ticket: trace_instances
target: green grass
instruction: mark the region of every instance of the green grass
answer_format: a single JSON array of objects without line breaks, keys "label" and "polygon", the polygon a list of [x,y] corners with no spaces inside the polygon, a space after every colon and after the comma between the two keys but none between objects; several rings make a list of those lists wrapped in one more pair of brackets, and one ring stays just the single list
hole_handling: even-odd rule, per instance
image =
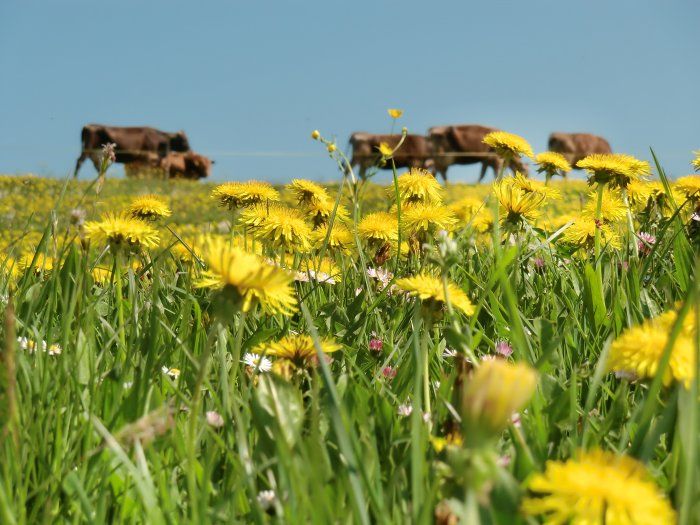
[{"label": "green grass", "polygon": [[[226,220],[228,214],[208,201],[209,188],[185,183],[109,181],[99,196],[85,184],[58,185],[38,179],[27,182],[3,180],[4,208],[18,211],[5,228],[13,234],[34,231],[38,251],[53,254],[60,263],[51,272],[29,271],[16,279],[3,277],[4,342],[0,398],[0,523],[248,523],[430,523],[442,502],[449,502],[454,513],[490,523],[527,523],[518,509],[526,480],[550,459],[568,459],[580,448],[599,447],[640,458],[686,523],[700,523],[698,460],[698,385],[665,387],[658,381],[629,383],[605,371],[604,359],[611,340],[625,328],[674,306],[698,304],[697,257],[681,219],[641,226],[658,232],[653,254],[639,259],[624,251],[604,250],[600,283],[589,258],[575,256],[533,231],[495,252],[466,234],[458,237],[458,255],[445,271],[468,293],[478,312],[470,318],[448,313],[428,331],[413,300],[369,288],[357,257],[342,257],[343,279],[334,286],[296,283],[301,309],[291,318],[217,311],[211,292],[195,287],[196,272],[173,256],[166,246],[153,250],[140,268],[125,271],[121,281],[95,286],[90,271],[101,249],[82,249],[66,216],[88,194],[90,216],[106,208],[128,203],[130,196],[145,190],[169,196],[176,215],[169,221],[174,230]],[[434,450],[430,436],[443,436],[457,428],[458,384],[468,379],[464,350],[486,356],[500,338],[512,342],[515,360],[528,362],[539,370],[539,387],[520,420],[489,446],[489,452],[510,460],[491,474],[477,502],[471,472],[455,452]],[[336,338],[344,349],[288,381],[271,374],[251,374],[239,360],[257,344],[292,331]],[[15,342],[17,336],[61,345],[61,355],[22,350]],[[423,352],[427,351],[432,425],[422,420]],[[363,210],[385,206],[383,189],[360,203]],[[397,275],[408,275],[426,260],[401,260]],[[207,424],[206,411],[217,411],[225,423],[220,429]],[[266,489],[276,493],[269,509],[259,503],[258,494]],[[380,354],[368,349],[373,333],[385,343]],[[399,416],[397,406],[408,403],[415,407],[410,417]],[[390,365],[397,370],[396,378],[385,380],[381,369]],[[50,194],[44,208],[29,201],[38,195]],[[161,368],[180,368],[179,379],[171,379]],[[446,346],[461,351],[457,357],[443,357]],[[573,203],[585,189],[578,186],[567,199]],[[545,261],[541,269],[534,264],[535,256]]]}]

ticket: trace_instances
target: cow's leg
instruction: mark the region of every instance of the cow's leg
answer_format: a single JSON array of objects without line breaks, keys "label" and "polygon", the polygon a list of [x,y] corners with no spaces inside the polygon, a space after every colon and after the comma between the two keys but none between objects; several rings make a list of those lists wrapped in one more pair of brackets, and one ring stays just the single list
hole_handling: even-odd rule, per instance
[{"label": "cow's leg", "polygon": [[83,151],[82,151],[76,162],[76,163],[73,175],[74,178],[77,178],[78,174],[80,168],[84,162],[88,157],[88,156],[87,152]]},{"label": "cow's leg", "polygon": [[489,164],[485,161],[481,163],[481,168],[479,177],[478,182],[481,183],[485,177],[487,169]]}]

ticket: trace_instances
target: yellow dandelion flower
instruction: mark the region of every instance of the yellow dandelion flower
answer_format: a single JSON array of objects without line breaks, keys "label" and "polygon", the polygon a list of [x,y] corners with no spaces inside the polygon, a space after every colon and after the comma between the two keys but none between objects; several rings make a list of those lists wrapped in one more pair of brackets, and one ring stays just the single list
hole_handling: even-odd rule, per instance
[{"label": "yellow dandelion flower", "polygon": [[316,199],[303,204],[303,210],[305,214],[311,221],[316,228],[329,222],[334,209],[336,209],[334,223],[341,222],[348,222],[350,217],[348,211],[342,204],[338,204],[338,208],[335,208],[335,201],[331,199]]},{"label": "yellow dandelion flower", "polygon": [[659,211],[661,212],[663,216],[668,217],[675,213],[675,208],[673,202],[678,207],[682,206],[687,201],[684,193],[672,186],[670,194],[666,192],[666,190],[662,183],[658,181],[654,181],[650,183],[652,190],[652,198]]},{"label": "yellow dandelion flower", "polygon": [[543,152],[535,156],[535,163],[537,166],[537,171],[540,173],[544,173],[547,179],[557,175],[565,177],[567,173],[571,171],[572,167],[565,157],[561,154],[556,152]]},{"label": "yellow dandelion flower", "polygon": [[297,301],[292,283],[293,279],[290,273],[267,262],[257,255],[248,253],[217,238],[209,241],[202,252],[207,269],[197,283],[198,287],[210,287],[234,293],[242,311],[249,311],[254,305],[259,303],[264,311],[269,314],[291,315],[297,309]]},{"label": "yellow dandelion flower", "polygon": [[289,250],[305,250],[309,247],[311,235],[311,228],[307,225],[301,212],[293,208],[286,207],[279,204],[260,204],[245,210],[241,215],[240,221],[252,230],[253,235],[257,238],[273,247],[282,247]]},{"label": "yellow dandelion flower", "polygon": [[518,412],[527,405],[535,391],[537,383],[537,375],[534,369],[524,363],[510,363],[501,359],[485,360],[472,375],[463,391],[461,405],[462,417],[465,424],[465,435],[480,438],[488,438],[497,436],[505,429],[513,413]]},{"label": "yellow dandelion flower", "polygon": [[522,510],[530,516],[541,516],[545,523],[557,524],[566,523],[581,525],[619,525],[640,524],[653,525],[676,524],[676,515],[668,499],[650,478],[643,464],[632,458],[600,450],[594,450],[587,452],[579,452],[577,458],[566,461],[547,461],[544,473],[535,475],[528,480],[527,486],[535,495],[524,500]]},{"label": "yellow dandelion flower", "polygon": [[545,200],[545,195],[538,192],[526,192],[522,189],[514,184],[511,179],[505,178],[493,184],[493,191],[500,205],[501,210],[500,217],[502,223],[517,226],[523,221],[533,221],[538,217],[540,208]]},{"label": "yellow dandelion flower", "polygon": [[517,171],[512,178],[503,179],[504,183],[510,183],[521,190],[526,193],[537,193],[549,199],[557,199],[561,198],[561,194],[558,189],[547,185],[539,181],[534,180],[524,176]]},{"label": "yellow dandelion flower", "polygon": [[[615,223],[624,220],[626,217],[627,209],[619,193],[605,188],[601,205],[601,219],[606,223]],[[597,193],[592,191],[589,195],[589,199],[583,209],[583,216],[591,218],[595,218],[597,203]]]},{"label": "yellow dandelion flower", "polygon": [[40,253],[36,254],[36,259],[34,253],[27,253],[22,255],[17,262],[17,266],[20,271],[25,271],[32,266],[32,261],[34,261],[33,269],[37,274],[41,272],[51,272],[54,268],[56,262],[53,257]]},{"label": "yellow dandelion flower", "polygon": [[562,242],[577,246],[579,248],[586,250],[593,249],[595,242],[595,234],[596,228],[599,228],[601,237],[601,245],[606,245],[613,249],[618,249],[621,247],[620,238],[610,226],[606,224],[602,224],[597,227],[594,218],[588,217],[575,219],[575,222],[563,232],[560,238]]},{"label": "yellow dandelion flower", "polygon": [[156,195],[145,195],[137,197],[132,201],[127,210],[133,218],[144,220],[155,220],[170,216],[172,213],[166,202],[160,197]]},{"label": "yellow dandelion flower", "polygon": [[700,171],[700,150],[692,152],[696,155],[696,158],[691,161],[691,165],[692,165],[695,171]]},{"label": "yellow dandelion flower", "polygon": [[389,108],[391,109],[387,109],[387,111],[389,115],[392,119],[399,119],[403,114],[403,110],[394,108]]},{"label": "yellow dandelion flower", "polygon": [[384,142],[380,142],[379,146],[376,148],[378,149],[380,154],[385,158],[389,158],[393,155],[394,151],[394,150],[388,143]]},{"label": "yellow dandelion flower", "polygon": [[521,136],[511,133],[503,131],[495,131],[487,134],[483,139],[483,143],[493,148],[500,156],[505,158],[518,157],[522,155],[532,158],[534,154],[530,144]]},{"label": "yellow dandelion flower", "polygon": [[85,222],[85,231],[88,238],[94,242],[108,244],[115,250],[124,248],[129,249],[148,248],[157,246],[159,242],[158,232],[150,225],[140,219],[136,219],[125,213],[111,213],[107,212],[99,221]]},{"label": "yellow dandelion flower", "polygon": [[326,148],[329,153],[333,153],[337,148],[335,144],[336,143],[329,143]]},{"label": "yellow dandelion flower", "polygon": [[280,200],[279,192],[269,183],[251,180],[246,182],[228,182],[214,188],[212,192],[212,198],[218,199],[221,206],[230,209],[252,206],[259,203],[276,202]]},{"label": "yellow dandelion flower", "polygon": [[367,215],[361,220],[358,226],[358,236],[369,243],[379,243],[396,242],[398,239],[398,220],[396,215],[386,212],[375,212]]},{"label": "yellow dandelion flower", "polygon": [[[334,223],[329,236],[327,246],[332,249],[345,253],[350,253],[354,246],[354,237],[352,231],[344,225],[338,222]],[[312,238],[315,246],[319,248],[323,245],[328,234],[328,225],[315,229],[312,234]]]},{"label": "yellow dandelion flower", "polygon": [[628,198],[630,205],[635,207],[637,209],[642,209],[646,207],[653,193],[653,189],[650,183],[645,181],[631,181],[626,188]]},{"label": "yellow dandelion flower", "polygon": [[320,185],[308,180],[302,179],[293,179],[291,183],[285,187],[294,194],[299,203],[311,203],[318,200],[329,201],[330,197],[325,189]]},{"label": "yellow dandelion flower", "polygon": [[[411,168],[409,171],[399,176],[398,179],[399,195],[404,206],[420,203],[425,204],[438,204],[442,203],[442,194],[443,190],[441,185],[430,172],[421,168]],[[395,190],[392,185],[386,189],[390,197],[395,197]]]},{"label": "yellow dandelion flower", "polygon": [[[405,291],[412,296],[416,296],[428,306],[432,307],[436,310],[441,310],[445,305],[447,300],[442,279],[424,273],[416,276],[396,280],[396,286]],[[447,286],[447,296],[453,308],[463,313],[468,316],[475,312],[475,308],[466,293],[454,283],[448,281]]]},{"label": "yellow dandelion flower", "polygon": [[99,286],[103,286],[111,281],[112,277],[112,273],[111,269],[99,267],[95,267],[91,273],[94,283]]},{"label": "yellow dandelion flower", "polygon": [[[258,346],[254,353],[261,355],[265,355],[272,356],[289,361],[296,365],[303,365],[313,361],[317,355],[313,340],[310,335],[301,334],[297,335],[288,335],[277,341],[262,344]],[[320,339],[320,345],[324,355],[341,350],[342,346],[330,338]]]},{"label": "yellow dandelion flower", "polygon": [[[639,378],[653,378],[656,374],[657,369],[670,335],[671,329],[676,318],[676,312],[670,311],[656,318],[647,320],[641,324],[627,329],[612,343],[607,365],[609,370],[625,373],[630,373]],[[674,380],[683,383],[687,389],[695,376],[695,351],[693,342],[695,329],[693,322],[695,312],[691,312],[686,318],[687,325],[675,341],[671,353],[670,362],[664,373],[663,382],[667,386]]]},{"label": "yellow dandelion flower", "polygon": [[315,140],[318,140],[320,137],[321,136],[319,131],[317,130],[313,130],[311,134],[311,138]]},{"label": "yellow dandelion flower", "polygon": [[449,207],[440,205],[428,205],[418,204],[407,208],[402,213],[402,225],[405,229],[409,233],[422,235],[431,232],[433,233],[440,230],[451,230],[457,223],[457,219],[452,211]]},{"label": "yellow dandelion flower", "polygon": [[609,183],[611,186],[625,188],[632,180],[639,180],[648,176],[651,172],[651,168],[648,162],[639,160],[632,156],[623,154],[592,154],[577,162],[577,166],[589,173],[589,184],[605,184]]},{"label": "yellow dandelion flower", "polygon": [[[678,178],[672,187],[680,193],[687,199],[693,202],[700,200],[700,175],[690,175]],[[682,201],[677,204],[682,204]]]}]

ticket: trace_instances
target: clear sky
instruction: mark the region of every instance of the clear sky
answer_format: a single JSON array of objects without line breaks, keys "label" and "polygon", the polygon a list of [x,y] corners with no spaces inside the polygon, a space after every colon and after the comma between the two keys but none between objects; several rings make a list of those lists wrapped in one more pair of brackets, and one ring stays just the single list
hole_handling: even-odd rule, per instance
[{"label": "clear sky", "polygon": [[[294,177],[333,180],[339,173],[309,133],[316,127],[345,147],[351,131],[389,132],[388,107],[404,108],[406,114],[399,122],[418,134],[435,124],[483,123],[521,134],[539,151],[544,150],[550,131],[591,131],[607,137],[615,150],[649,159],[649,145],[655,148],[668,172],[675,177],[690,172],[691,150],[700,149],[700,3],[696,1],[627,0],[407,1],[193,1],[0,1],[0,173],[29,172],[62,177],[71,171],[80,148],[80,128],[90,122],[130,125],[147,124],[167,130],[185,129],[195,150],[215,158],[214,180],[258,178],[278,182]],[[474,180],[476,167],[450,171],[452,180]],[[80,177],[94,177],[94,169],[86,162]],[[266,156],[246,156],[259,151]]]}]

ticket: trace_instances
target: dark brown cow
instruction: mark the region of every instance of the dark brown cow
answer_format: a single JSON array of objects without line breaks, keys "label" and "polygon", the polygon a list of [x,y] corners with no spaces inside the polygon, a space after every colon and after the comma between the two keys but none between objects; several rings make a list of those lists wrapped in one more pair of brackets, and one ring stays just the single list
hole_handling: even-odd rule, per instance
[{"label": "dark brown cow", "polygon": [[193,179],[205,178],[210,175],[211,165],[215,162],[204,156],[193,152],[179,153],[181,152],[172,152],[165,156],[160,162],[160,166],[165,172],[169,178],[178,177]]},{"label": "dark brown cow", "polygon": [[116,144],[115,152],[116,158],[115,162],[127,164],[134,163],[152,165],[154,158],[161,159],[171,152],[185,152],[190,151],[189,141],[183,130],[173,133],[165,132],[149,127],[119,127],[90,124],[83,127],[81,134],[82,151],[77,161],[74,173],[75,178],[83,162],[89,157],[98,171],[101,160],[101,148],[103,144],[112,143]]},{"label": "dark brown cow", "polygon": [[[391,162],[387,162],[384,166],[378,166],[381,156],[378,150],[380,143],[387,143],[390,147],[395,148],[401,138],[401,134],[372,134],[361,132],[352,133],[349,141],[352,146],[352,166],[359,166],[359,176],[364,179],[367,170],[372,166],[376,166],[380,169],[391,169]],[[408,134],[393,158],[396,168],[415,167],[432,169],[432,161],[430,145],[425,136]]]},{"label": "dark brown cow", "polygon": [[[482,142],[484,138],[488,133],[499,130],[495,128],[473,124],[431,127],[427,132],[432,145],[435,173],[441,175],[447,182],[447,170],[449,166],[456,164],[470,164],[481,163],[480,182],[484,179],[488,167],[492,167],[495,177],[502,165],[502,160],[497,156],[492,148]],[[513,159],[509,167],[526,175],[528,174],[527,166],[519,159]]]},{"label": "dark brown cow", "polygon": [[586,133],[569,133],[555,132],[550,135],[548,143],[548,147],[550,151],[562,153],[575,170],[578,161],[591,154],[598,153],[612,153],[611,147],[607,140],[599,136]]}]

